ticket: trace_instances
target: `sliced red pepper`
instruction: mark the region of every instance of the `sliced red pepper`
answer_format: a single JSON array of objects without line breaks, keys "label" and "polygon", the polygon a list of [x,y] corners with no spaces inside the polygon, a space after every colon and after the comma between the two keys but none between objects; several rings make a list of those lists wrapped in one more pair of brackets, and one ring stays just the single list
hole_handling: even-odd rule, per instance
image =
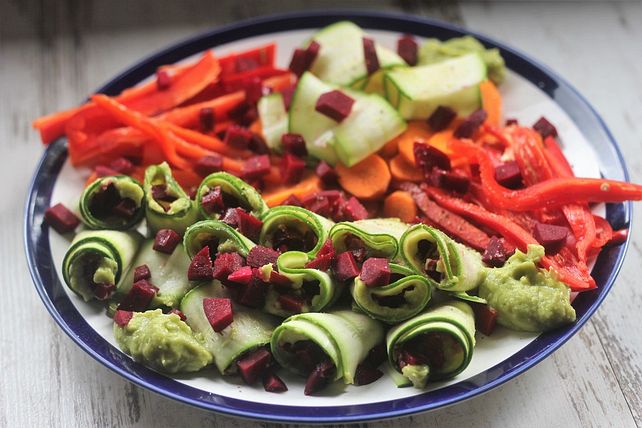
[{"label": "sliced red pepper", "polygon": [[553,173],[544,153],[544,149],[540,135],[531,129],[517,126],[506,127],[504,132],[510,142],[517,163],[520,169],[524,183],[528,186],[547,180],[553,177]]},{"label": "sliced red pepper", "polygon": [[241,52],[235,52],[221,57],[219,61],[221,66],[222,76],[234,75],[244,70],[239,70],[239,64],[243,62],[247,64],[251,62],[255,63],[255,68],[263,66],[274,66],[276,47],[276,43],[270,43],[263,46]]},{"label": "sliced red pepper", "polygon": [[544,152],[552,169],[555,173],[555,176],[562,177],[572,177],[574,174],[571,167],[554,137],[550,136],[544,139],[544,145],[546,149]]}]

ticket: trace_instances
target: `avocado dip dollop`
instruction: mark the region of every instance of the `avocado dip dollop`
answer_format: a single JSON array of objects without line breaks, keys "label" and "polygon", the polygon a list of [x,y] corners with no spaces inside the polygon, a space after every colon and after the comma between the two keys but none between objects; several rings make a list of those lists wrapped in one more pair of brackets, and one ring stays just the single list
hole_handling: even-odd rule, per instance
[{"label": "avocado dip dollop", "polygon": [[539,245],[529,245],[526,254],[518,250],[511,256],[503,267],[499,268],[488,269],[486,278],[479,288],[479,296],[487,300],[488,304],[498,312],[497,322],[501,325],[514,330],[533,332],[547,331],[575,321],[576,317],[575,311],[569,301],[570,289],[549,271],[537,267],[537,263],[544,255],[544,248]]},{"label": "avocado dip dollop", "polygon": [[132,356],[134,360],[154,369],[165,373],[192,372],[197,371],[212,362],[213,356],[201,343],[198,336],[193,333],[190,327],[175,314],[163,314],[160,309],[143,312],[136,312],[126,326],[121,327],[114,323],[114,332],[116,340],[123,351]]}]

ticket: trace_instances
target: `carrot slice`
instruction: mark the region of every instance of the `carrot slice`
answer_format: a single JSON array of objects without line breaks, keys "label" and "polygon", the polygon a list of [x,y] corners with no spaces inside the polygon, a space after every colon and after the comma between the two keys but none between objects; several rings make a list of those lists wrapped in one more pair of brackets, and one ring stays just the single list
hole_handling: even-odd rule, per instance
[{"label": "carrot slice", "polygon": [[338,181],[345,190],[358,198],[365,199],[376,199],[384,195],[389,185],[391,178],[390,170],[385,160],[378,155],[373,154],[352,167],[347,167],[341,164],[336,164],[336,170],[339,177]]},{"label": "carrot slice", "polygon": [[311,171],[306,171],[302,180],[294,186],[282,184],[267,186],[265,190],[262,193],[263,198],[269,207],[281,205],[289,196],[294,195],[301,199],[302,199],[309,195],[321,191],[321,186],[320,179]]},{"label": "carrot slice", "polygon": [[387,196],[384,201],[383,211],[385,217],[393,217],[398,218],[402,221],[408,223],[412,222],[417,215],[417,207],[410,193],[399,190],[401,191],[396,191]]},{"label": "carrot slice", "polygon": [[499,126],[500,124],[502,113],[502,100],[501,95],[497,88],[489,79],[480,83],[480,89],[482,101],[482,108],[487,112],[487,122],[494,126]]},{"label": "carrot slice", "polygon": [[403,181],[417,182],[421,182],[423,179],[423,175],[420,169],[413,164],[409,163],[402,154],[396,156],[389,161],[390,170],[393,178],[398,181],[405,182]]},{"label": "carrot slice", "polygon": [[416,141],[427,142],[431,138],[433,134],[428,124],[423,121],[413,121],[408,123],[407,130],[395,139],[398,141],[398,149],[400,154],[403,155],[407,162],[413,164],[415,163],[414,152],[414,144]]},{"label": "carrot slice", "polygon": [[389,141],[379,150],[378,154],[383,157],[388,159],[392,158],[398,154],[399,148],[399,143],[397,138],[396,138]]}]

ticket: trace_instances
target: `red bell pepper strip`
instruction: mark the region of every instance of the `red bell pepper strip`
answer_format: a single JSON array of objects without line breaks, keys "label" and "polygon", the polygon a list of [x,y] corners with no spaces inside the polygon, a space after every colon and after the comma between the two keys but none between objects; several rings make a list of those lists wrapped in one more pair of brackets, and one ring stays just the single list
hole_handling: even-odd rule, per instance
[{"label": "red bell pepper strip", "polygon": [[234,75],[240,72],[246,71],[263,66],[274,66],[276,47],[276,43],[269,43],[269,44],[241,52],[236,52],[220,57],[221,73],[222,76]]},{"label": "red bell pepper strip", "polygon": [[566,158],[563,154],[555,138],[551,136],[544,139],[544,143],[545,149],[544,153],[548,160],[548,161],[556,176],[561,177],[570,177],[574,176],[572,169]]},{"label": "red bell pepper strip", "polygon": [[544,153],[544,149],[540,135],[531,129],[517,126],[511,126],[504,129],[504,133],[510,142],[516,161],[519,166],[524,184],[528,186],[547,180],[553,177],[553,173]]},{"label": "red bell pepper strip", "polygon": [[[593,218],[596,228],[596,236],[592,244],[592,248],[601,248],[605,245],[612,242],[613,239],[615,239],[615,234],[619,232],[621,234],[622,230],[614,232],[611,226],[606,219],[600,216],[594,215]],[[628,229],[622,229],[625,231]]]}]

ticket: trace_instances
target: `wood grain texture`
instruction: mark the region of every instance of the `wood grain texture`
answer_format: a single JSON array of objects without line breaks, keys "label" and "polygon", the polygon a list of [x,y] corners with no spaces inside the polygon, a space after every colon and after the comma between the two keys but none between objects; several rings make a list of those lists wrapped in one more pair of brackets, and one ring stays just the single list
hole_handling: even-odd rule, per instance
[{"label": "wood grain texture", "polygon": [[[364,6],[379,10],[401,11],[444,19],[499,38],[545,62],[575,84],[604,117],[625,153],[633,181],[642,182],[642,95],[639,80],[642,75],[642,6],[640,2],[575,4],[482,3],[376,0],[367,2],[339,0],[223,1],[188,0],[182,2],[136,1],[0,1],[0,157],[9,161],[0,171],[1,182],[10,184],[6,202],[0,206],[0,269],[5,305],[0,315],[0,427],[45,426],[83,427],[92,426],[224,426],[241,427],[276,426],[233,419],[191,408],[156,395],[126,382],[95,362],[62,333],[41,304],[28,276],[22,245],[22,212],[28,182],[42,150],[29,122],[38,115],[73,105],[117,72],[144,55],[194,32],[252,16],[294,10]],[[525,426],[642,426],[642,338],[640,334],[642,295],[641,284],[642,231],[636,227],[632,246],[615,288],[590,323],[554,355],[520,377],[484,395],[452,407],[402,420],[366,424],[372,427],[391,427],[401,425],[450,427]],[[642,220],[636,212],[634,223]]]}]

